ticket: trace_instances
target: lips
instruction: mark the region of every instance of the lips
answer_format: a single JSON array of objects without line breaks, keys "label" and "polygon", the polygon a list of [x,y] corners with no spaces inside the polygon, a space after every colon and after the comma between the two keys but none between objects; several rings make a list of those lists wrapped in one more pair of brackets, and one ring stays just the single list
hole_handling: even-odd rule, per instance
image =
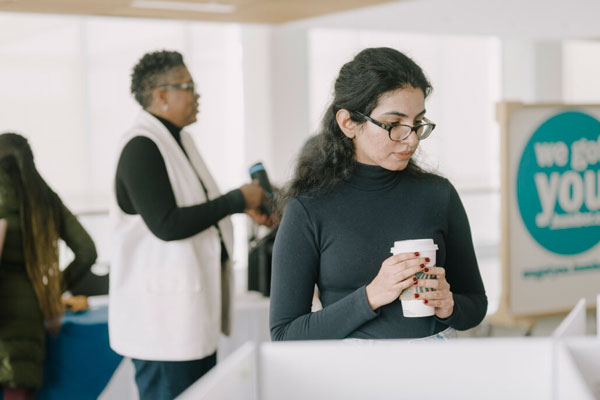
[{"label": "lips", "polygon": [[412,152],[405,153],[399,152],[394,152],[393,155],[398,158],[403,160],[410,159],[412,156]]}]

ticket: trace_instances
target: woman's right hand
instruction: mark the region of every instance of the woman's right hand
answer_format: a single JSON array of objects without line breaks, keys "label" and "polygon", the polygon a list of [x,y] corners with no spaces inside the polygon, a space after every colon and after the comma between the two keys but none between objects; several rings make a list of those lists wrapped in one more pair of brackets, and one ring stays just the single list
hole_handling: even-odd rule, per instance
[{"label": "woman's right hand", "polygon": [[246,209],[258,210],[266,196],[262,188],[256,183],[246,184],[240,187],[240,189],[244,197],[246,204]]},{"label": "woman's right hand", "polygon": [[419,253],[401,253],[392,256],[384,260],[377,275],[371,283],[366,286],[367,299],[372,309],[375,310],[398,299],[402,291],[409,287],[414,285],[417,281],[414,275],[425,267],[426,261],[425,257],[418,257]]}]

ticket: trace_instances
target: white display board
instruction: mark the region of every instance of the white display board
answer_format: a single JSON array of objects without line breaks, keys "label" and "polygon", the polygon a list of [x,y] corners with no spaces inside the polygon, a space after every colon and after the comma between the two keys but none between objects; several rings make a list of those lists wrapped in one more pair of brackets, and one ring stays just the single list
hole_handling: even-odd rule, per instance
[{"label": "white display board", "polygon": [[192,385],[176,399],[181,400],[258,400],[258,380],[257,345],[250,342],[248,342],[224,360],[218,363],[216,367],[212,369],[202,378]]},{"label": "white display board", "polygon": [[552,359],[552,341],[547,339],[532,340],[519,338],[515,339],[465,339],[443,342],[378,341],[359,344],[339,342],[270,343],[261,346],[259,379],[261,400],[342,399],[348,400],[429,398],[434,399],[551,399]]},{"label": "white display board", "polygon": [[186,391],[179,399],[210,400],[304,400],[308,399],[321,400],[341,399],[348,400],[413,398],[418,399],[511,399],[524,398],[546,400],[552,399],[553,342],[549,339],[511,338],[507,339],[470,339],[449,341],[414,343],[396,340],[378,341],[338,341],[263,343],[257,347],[249,346],[239,350]]},{"label": "white display board", "polygon": [[584,297],[592,305],[600,285],[600,106],[584,105],[527,105],[516,103],[502,103],[499,108],[498,117],[502,132],[502,216],[503,222],[502,241],[503,293],[499,310],[515,316],[531,316],[566,311],[572,308],[579,298]]},{"label": "white display board", "polygon": [[556,376],[554,393],[557,400],[570,400],[574,399],[583,400],[587,400],[600,399],[600,341],[596,338],[590,337],[561,341],[556,343],[557,357],[555,361]]}]

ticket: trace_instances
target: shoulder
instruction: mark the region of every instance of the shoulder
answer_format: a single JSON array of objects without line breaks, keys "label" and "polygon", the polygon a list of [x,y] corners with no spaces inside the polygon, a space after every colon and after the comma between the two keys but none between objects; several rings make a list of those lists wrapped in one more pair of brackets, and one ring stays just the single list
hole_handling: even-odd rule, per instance
[{"label": "shoulder", "polygon": [[459,201],[459,196],[454,186],[449,179],[437,174],[429,172],[419,172],[421,173],[411,175],[408,179],[411,183],[401,189],[409,189],[412,195],[422,198],[427,198],[429,202],[432,202],[442,209],[447,209],[457,202]]},{"label": "shoulder", "polygon": [[448,193],[453,187],[451,183],[447,178],[435,173],[430,172],[420,171],[421,172],[416,172],[406,176],[406,179],[411,182],[415,186],[424,188],[429,191],[434,190],[437,194]]},{"label": "shoulder", "polygon": [[314,206],[315,208],[315,199],[313,199],[304,195],[298,195],[300,196],[293,197],[288,201],[283,212],[283,220],[296,226],[300,224],[304,225],[307,224],[311,225],[315,217]]},{"label": "shoulder", "polygon": [[435,195],[439,200],[441,204],[445,204],[446,208],[449,209],[455,208],[457,204],[461,203],[460,197],[455,187],[450,180],[442,176],[430,173],[426,173],[427,176],[423,178],[424,183],[429,186],[429,191],[435,193]]},{"label": "shoulder", "polygon": [[448,178],[436,174],[430,173],[426,173],[427,176],[424,180],[442,196],[448,201],[454,196],[458,196],[455,188]]},{"label": "shoulder", "polygon": [[306,203],[308,199],[302,195],[303,196],[294,197],[289,200],[286,205],[284,212],[287,214],[295,215],[302,214],[307,214]]},{"label": "shoulder", "polygon": [[148,137],[144,136],[134,136],[124,146],[119,159],[119,165],[128,164],[132,162],[142,162],[144,163],[153,162],[157,159],[162,159],[162,156],[156,143]]},{"label": "shoulder", "polygon": [[156,143],[149,137],[139,135],[141,136],[135,136],[128,140],[123,149],[123,154],[127,154],[131,153],[133,154],[141,152],[150,151],[158,151],[158,147]]}]

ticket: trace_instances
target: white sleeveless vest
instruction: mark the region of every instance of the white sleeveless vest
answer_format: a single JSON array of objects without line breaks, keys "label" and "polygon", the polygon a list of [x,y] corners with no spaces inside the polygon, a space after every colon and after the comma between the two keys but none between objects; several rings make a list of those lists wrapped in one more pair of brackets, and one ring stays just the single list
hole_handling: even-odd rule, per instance
[{"label": "white sleeveless vest", "polygon": [[[139,215],[129,215],[120,210],[114,194],[110,212],[113,231],[113,252],[110,269],[109,310],[109,327],[110,345],[117,353],[137,359],[164,361],[182,361],[202,358],[216,351],[221,329],[229,335],[230,304],[230,264],[221,265],[219,236],[216,227],[211,227],[187,239],[165,242],[153,235]],[[217,186],[197,150],[189,133],[181,131],[181,140],[190,160],[163,124],[149,113],[142,111],[134,125],[122,138],[121,149],[134,136],[146,136],[156,144],[164,160],[178,208],[207,202],[198,174],[208,191],[209,200],[220,195]],[[229,255],[233,255],[233,231],[231,221],[227,216],[218,223]]]}]

